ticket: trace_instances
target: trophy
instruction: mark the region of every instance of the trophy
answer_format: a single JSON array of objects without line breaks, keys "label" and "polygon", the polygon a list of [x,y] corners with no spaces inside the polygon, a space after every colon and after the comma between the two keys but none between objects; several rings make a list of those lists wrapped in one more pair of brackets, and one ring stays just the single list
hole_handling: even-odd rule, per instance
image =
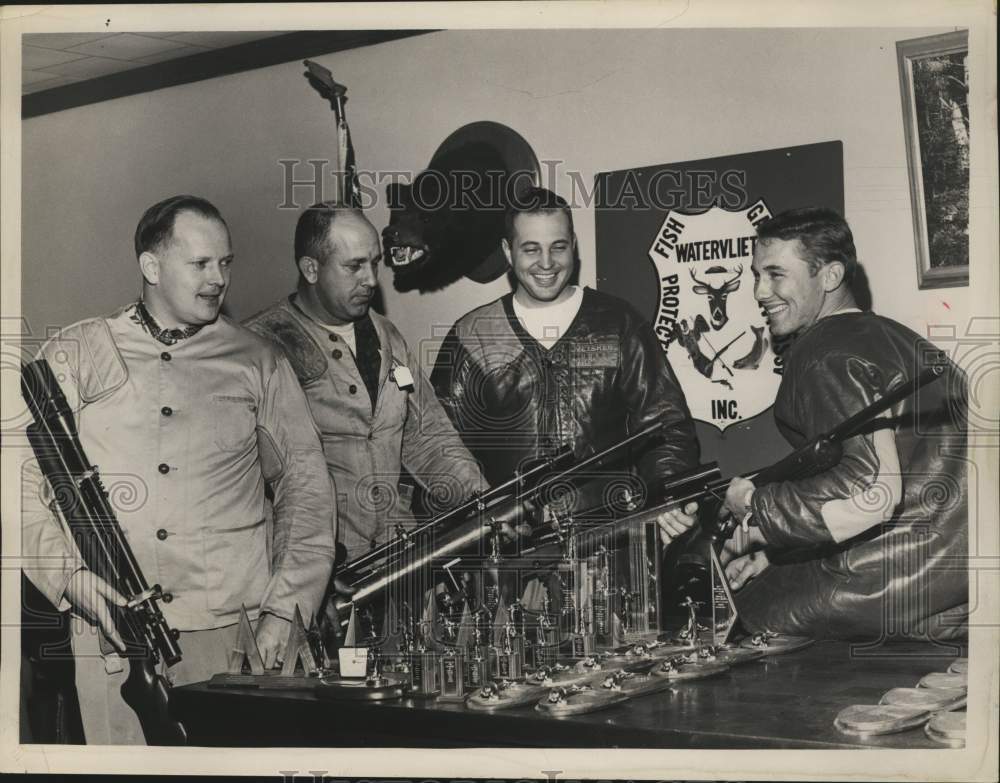
[{"label": "trophy", "polygon": [[558,655],[558,630],[549,618],[551,603],[546,592],[543,601],[543,608],[538,621],[536,632],[536,642],[533,649],[533,662],[536,669],[556,662]]},{"label": "trophy", "polygon": [[515,640],[520,641],[513,624],[509,619],[502,627],[502,636],[496,653],[494,673],[497,678],[503,680],[523,680],[523,651],[516,649]]},{"label": "trophy", "polygon": [[596,641],[593,629],[593,616],[592,597],[587,588],[587,573],[588,567],[586,561],[578,560],[573,563],[574,582],[579,588],[576,592],[572,619],[573,623],[569,636],[571,657],[578,659],[588,657],[596,652]]},{"label": "trophy", "polygon": [[723,645],[727,643],[737,620],[738,614],[732,594],[723,568],[715,547],[710,545],[711,569],[712,633],[712,645]]},{"label": "trophy", "polygon": [[402,651],[409,678],[408,682],[410,695],[417,697],[429,697],[437,694],[437,670],[433,651],[426,649],[426,623],[421,623],[419,633],[411,617],[403,632],[404,647]]},{"label": "trophy", "polygon": [[450,648],[438,658],[440,690],[439,700],[447,702],[463,702],[465,697],[465,688],[464,657],[460,651],[454,648]]},{"label": "trophy", "polygon": [[473,644],[466,649],[467,655],[466,664],[464,668],[465,682],[467,687],[473,689],[481,687],[488,680],[488,652],[482,642],[482,632],[478,622],[480,612],[476,612],[477,621],[473,629]]}]

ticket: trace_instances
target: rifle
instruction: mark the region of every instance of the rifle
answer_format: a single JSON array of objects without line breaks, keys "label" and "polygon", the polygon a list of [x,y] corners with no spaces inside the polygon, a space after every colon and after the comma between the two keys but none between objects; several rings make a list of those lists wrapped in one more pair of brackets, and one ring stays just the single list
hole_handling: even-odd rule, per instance
[{"label": "rifle", "polygon": [[[437,516],[410,532],[400,528],[394,540],[345,564],[337,574],[353,591],[350,602],[340,606],[341,611],[363,606],[407,576],[442,558],[464,551],[492,532],[494,545],[491,560],[500,560],[499,539],[503,525],[516,522],[526,511],[525,506],[549,491],[562,487],[577,474],[601,466],[618,451],[659,432],[665,424],[659,421],[591,456],[565,467],[573,454],[568,450],[564,450],[533,468],[486,492],[476,496],[461,506]],[[447,529],[446,524],[463,520]]]},{"label": "rifle", "polygon": [[75,418],[47,360],[41,359],[22,366],[21,391],[35,422],[27,427],[27,435],[42,472],[50,483],[57,503],[88,569],[106,581],[128,600],[125,607],[110,606],[116,627],[126,647],[125,656],[129,663],[129,673],[121,688],[122,698],[137,714],[147,743],[151,745],[180,745],[186,742],[185,728],[168,714],[169,684],[154,669],[162,657],[168,666],[181,661],[181,650],[177,643],[179,633],[167,624],[157,603],[162,596],[160,585],[149,587],[125,537],[103,486],[97,469],[87,458],[80,443]]},{"label": "rifle", "polygon": [[[818,474],[835,466],[843,457],[843,442],[861,433],[868,424],[878,416],[942,375],[945,369],[945,364],[936,364],[912,379],[899,385],[871,404],[827,432],[816,437],[771,466],[744,475],[757,486],[783,481],[795,480]],[[726,490],[731,480],[723,477],[716,463],[708,463],[674,476],[659,490],[660,501],[657,505],[617,521],[616,525],[637,520],[652,521],[665,510],[694,501],[704,506],[706,498],[710,501],[699,513],[705,531],[717,546],[732,536],[739,524],[731,515],[720,519],[716,513],[724,500]]]}]

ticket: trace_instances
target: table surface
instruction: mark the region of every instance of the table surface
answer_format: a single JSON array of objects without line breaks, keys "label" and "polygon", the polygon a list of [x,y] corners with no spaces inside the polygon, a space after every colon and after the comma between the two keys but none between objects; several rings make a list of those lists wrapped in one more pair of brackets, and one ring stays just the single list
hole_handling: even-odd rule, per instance
[{"label": "table surface", "polygon": [[245,688],[210,688],[205,682],[173,689],[171,699],[173,712],[186,725],[191,745],[229,746],[370,747],[488,747],[781,748],[943,748],[926,737],[921,728],[886,736],[859,738],[840,733],[832,724],[840,710],[854,704],[877,704],[882,695],[893,687],[912,687],[929,672],[942,672],[965,650],[949,645],[910,644],[862,647],[840,642],[820,642],[806,649],[743,664],[718,677],[673,684],[670,689],[631,700],[603,711],[566,718],[551,718],[526,707],[490,713],[475,712],[457,704],[408,699],[374,702],[321,700],[308,691],[285,691]]}]

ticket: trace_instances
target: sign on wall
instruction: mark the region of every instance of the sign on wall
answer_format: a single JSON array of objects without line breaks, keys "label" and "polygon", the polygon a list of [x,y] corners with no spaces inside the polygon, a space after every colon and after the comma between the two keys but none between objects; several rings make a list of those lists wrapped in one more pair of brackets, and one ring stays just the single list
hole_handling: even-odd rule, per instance
[{"label": "sign on wall", "polygon": [[628,300],[653,326],[657,338],[679,380],[698,428],[705,459],[718,459],[723,438],[731,461],[738,467],[756,468],[767,462],[772,453],[784,448],[769,413],[780,382],[783,344],[774,345],[763,312],[754,299],[751,265],[756,236],[755,226],[772,215],[793,207],[824,206],[843,212],[842,144],[836,141],[598,174],[596,222],[598,288]]},{"label": "sign on wall", "polygon": [[762,198],[748,208],[733,210],[713,207],[701,214],[689,215],[671,209],[647,252],[659,278],[660,298],[654,324],[655,332],[686,394],[693,418],[724,428],[741,420],[758,415],[774,402],[780,373],[780,358],[773,348],[763,315],[754,298],[751,264],[755,240],[755,226],[772,215]]}]

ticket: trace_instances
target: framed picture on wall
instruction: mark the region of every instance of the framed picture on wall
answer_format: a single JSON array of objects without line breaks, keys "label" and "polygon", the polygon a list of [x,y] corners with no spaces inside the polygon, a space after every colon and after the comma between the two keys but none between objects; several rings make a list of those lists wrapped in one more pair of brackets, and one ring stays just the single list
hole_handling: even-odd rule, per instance
[{"label": "framed picture on wall", "polygon": [[901,41],[896,43],[914,230],[919,289],[967,286],[969,279],[969,119],[968,92],[968,30]]}]

